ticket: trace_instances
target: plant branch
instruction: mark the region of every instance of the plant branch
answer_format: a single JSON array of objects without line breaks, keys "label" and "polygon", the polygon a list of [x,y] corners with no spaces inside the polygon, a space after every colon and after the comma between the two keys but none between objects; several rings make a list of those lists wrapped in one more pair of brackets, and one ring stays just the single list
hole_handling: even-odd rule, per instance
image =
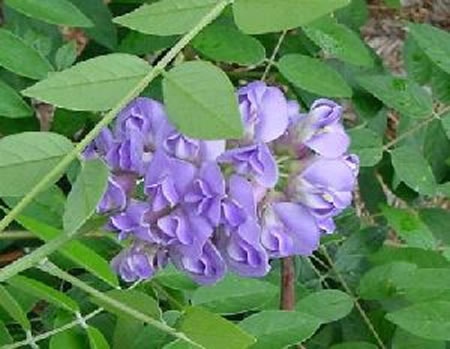
[{"label": "plant branch", "polygon": [[338,271],[334,262],[330,256],[325,246],[321,246],[321,250],[325,257],[328,262],[335,273],[339,281],[348,295],[352,297],[354,301],[355,306],[369,329],[378,344],[381,349],[386,349],[386,347],[381,339],[380,335],[377,332],[375,328],[371,322],[370,319],[355,296],[347,283],[340,272]]},{"label": "plant branch", "polygon": [[262,77],[260,81],[264,81],[269,73],[272,66],[274,65],[276,57],[286,36],[287,32],[286,30],[282,32],[271,56],[266,67]]},{"label": "plant branch", "polygon": [[281,290],[280,309],[290,311],[295,310],[295,265],[293,257],[286,257],[281,259],[281,285],[280,283]]},{"label": "plant branch", "polygon": [[223,0],[218,2],[216,6],[200,20],[198,24],[178,41],[146,76],[110,111],[106,114],[94,128],[76,145],[74,149],[70,152],[16,205],[0,222],[0,233],[15,219],[15,217],[19,214],[31,203],[35,196],[53,182],[77,157],[97,136],[103,128],[107,126],[126,105],[143,91],[147,85],[155,79],[169,64],[188,43],[205,27],[220,15],[220,14],[232,0]]},{"label": "plant branch", "polygon": [[391,147],[395,145],[402,140],[413,134],[427,125],[432,121],[436,119],[440,119],[443,115],[444,114],[450,111],[450,106],[444,108],[438,113],[434,113],[429,117],[425,119],[421,122],[417,124],[413,127],[402,134],[395,139],[385,145],[383,148],[384,151],[388,151]]},{"label": "plant branch", "polygon": [[61,269],[49,261],[46,261],[40,265],[40,269],[71,284],[87,293],[93,297],[119,310],[123,313],[131,316],[134,318],[158,329],[197,347],[202,348],[198,344],[194,342],[185,335],[168,326],[164,323],[158,321],[135,309],[128,307],[128,305],[122,303],[108,296]]}]

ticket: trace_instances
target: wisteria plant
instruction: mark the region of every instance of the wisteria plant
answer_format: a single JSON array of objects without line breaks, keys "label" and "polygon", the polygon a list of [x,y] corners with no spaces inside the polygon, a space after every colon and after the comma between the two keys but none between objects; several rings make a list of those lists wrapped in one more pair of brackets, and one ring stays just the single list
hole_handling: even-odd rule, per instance
[{"label": "wisteria plant", "polygon": [[[450,33],[415,16],[399,24],[405,39],[401,66],[394,73],[360,33],[374,6],[370,0],[0,0],[0,348],[99,349],[261,349],[304,348],[313,349],[450,349],[450,167]],[[380,5],[391,13],[403,13],[401,1],[392,0]]]}]

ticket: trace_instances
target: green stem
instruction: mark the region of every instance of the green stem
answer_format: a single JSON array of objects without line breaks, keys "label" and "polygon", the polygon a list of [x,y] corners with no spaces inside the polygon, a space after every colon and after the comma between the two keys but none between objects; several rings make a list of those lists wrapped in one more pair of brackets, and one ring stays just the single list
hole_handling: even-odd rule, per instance
[{"label": "green stem", "polygon": [[0,270],[0,282],[3,282],[15,275],[34,266],[49,255],[74,238],[75,234],[64,234],[50,241],[44,245],[35,250],[31,253],[20,259],[6,266]]},{"label": "green stem", "polygon": [[51,262],[47,261],[45,263],[41,263],[40,269],[56,277],[69,283],[87,293],[93,297],[119,310],[124,314],[130,315],[134,318],[158,329],[197,347],[202,348],[201,346],[191,340],[185,335],[179,332],[163,323],[158,321],[135,309],[131,308],[99,291],[75,277],[68,273],[62,270]]},{"label": "green stem", "polygon": [[107,126],[126,105],[143,91],[148,84],[153,81],[190,41],[205,27],[220,15],[220,14],[232,0],[222,0],[207,14],[204,16],[200,22],[174,45],[151,71],[110,111],[106,114],[94,128],[87,134],[85,138],[78,143],[73,150],[69,153],[33,188],[0,222],[0,233],[15,219],[15,217],[19,214],[31,203],[35,196],[53,182],[77,157],[95,138],[103,128]]},{"label": "green stem", "polygon": [[381,339],[380,335],[378,333],[370,320],[370,319],[353,293],[348,284],[343,277],[339,271],[338,271],[334,262],[330,256],[325,246],[321,246],[321,250],[326,259],[335,273],[339,281],[348,295],[352,297],[354,301],[355,306],[358,311],[381,349],[386,349],[386,347]]},{"label": "green stem", "polygon": [[275,61],[277,55],[286,36],[287,32],[286,30],[282,32],[271,56],[266,67],[262,77],[261,80],[264,81],[269,73],[272,66],[274,65]]},{"label": "green stem", "polygon": [[34,239],[38,239],[35,235],[30,232],[26,231],[6,231],[1,234],[0,235],[0,240],[19,240]]}]

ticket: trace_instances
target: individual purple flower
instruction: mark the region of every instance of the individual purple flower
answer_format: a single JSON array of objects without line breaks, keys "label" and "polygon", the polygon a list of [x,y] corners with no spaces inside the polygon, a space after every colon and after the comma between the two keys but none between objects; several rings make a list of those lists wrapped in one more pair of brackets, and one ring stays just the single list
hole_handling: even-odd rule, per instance
[{"label": "individual purple flower", "polygon": [[218,158],[218,161],[222,163],[228,163],[232,164],[237,173],[243,175],[251,175],[258,183],[267,188],[271,188],[275,186],[278,181],[278,166],[268,146],[264,143],[260,143],[240,148],[232,149],[227,151]]},{"label": "individual purple flower", "polygon": [[187,190],[191,184],[196,172],[196,168],[191,163],[178,159],[172,158],[163,151],[160,150],[155,153],[148,167],[145,177],[145,192],[150,198],[153,211],[159,211],[168,207],[172,207],[181,202]]},{"label": "individual purple flower", "polygon": [[267,274],[270,269],[268,254],[261,243],[261,229],[254,219],[249,218],[242,224],[235,228],[227,226],[224,231],[218,242],[219,248],[229,268],[236,273],[242,276],[253,277],[261,277]]},{"label": "individual purple flower", "polygon": [[318,248],[320,239],[321,232],[315,218],[311,214],[307,208],[300,204],[296,204],[289,202],[277,202],[271,204],[265,208],[262,219],[262,234],[261,238],[262,244],[268,252],[270,257],[275,258],[280,258],[295,255],[311,255],[313,251]]},{"label": "individual purple flower", "polygon": [[298,147],[297,151],[301,151],[304,145],[318,154],[330,158],[335,158],[344,154],[349,148],[350,140],[341,123],[342,111],[342,107],[332,101],[325,99],[319,99],[312,105],[309,113],[301,116],[296,124],[292,133],[294,147]]},{"label": "individual purple flower", "polygon": [[123,250],[115,257],[113,259],[111,263],[112,267],[121,277],[121,278],[127,282],[134,282],[134,281],[147,279],[151,277],[159,270],[165,267],[168,260],[167,251],[159,249],[156,246],[143,243],[137,243],[131,247]]},{"label": "individual purple flower", "polygon": [[252,186],[248,180],[238,175],[232,175],[229,180],[228,185],[228,193],[227,198],[222,201],[222,223],[224,224],[232,230],[245,223],[247,219],[256,219],[256,204]]},{"label": "individual purple flower", "polygon": [[192,208],[196,214],[207,219],[211,226],[215,227],[219,225],[221,214],[221,205],[222,201],[225,196],[225,181],[218,165],[214,162],[206,162],[201,166],[196,179],[194,179],[188,191],[184,196],[184,200],[188,207]]},{"label": "individual purple flower", "polygon": [[121,211],[125,209],[130,195],[133,191],[135,187],[136,183],[136,177],[132,174],[126,173],[128,174],[115,175],[111,175],[108,179],[108,183],[107,188],[100,202],[97,207],[97,212],[100,214],[104,214],[108,212]]},{"label": "individual purple flower", "polygon": [[149,223],[148,218],[151,214],[151,209],[149,204],[145,202],[135,200],[131,200],[128,205],[125,211],[113,216],[110,218],[109,227],[120,232],[119,239],[124,239],[130,236],[133,236],[138,239],[152,243],[156,243],[160,241],[152,231],[150,221]]},{"label": "individual purple flower", "polygon": [[142,135],[136,131],[132,131],[129,138],[119,142],[117,142],[111,147],[106,156],[106,160],[108,164],[114,171],[125,172],[131,172],[142,175],[144,172],[145,167],[144,158],[144,147]]},{"label": "individual purple flower", "polygon": [[204,245],[208,239],[212,236],[213,230],[207,220],[201,216],[192,213],[188,213],[182,209],[178,209],[161,218],[156,222],[159,229],[159,235],[166,246],[176,246],[179,252],[183,252],[183,254],[192,256],[192,257],[201,255]]},{"label": "individual purple flower", "polygon": [[158,146],[162,139],[161,140],[162,131],[168,123],[167,115],[164,106],[159,102],[149,98],[143,97],[139,97],[133,101],[124,109],[120,113],[117,118],[115,126],[115,135],[120,140],[124,140],[134,136],[136,132],[141,135],[145,146],[153,150]]},{"label": "individual purple flower", "polygon": [[246,134],[246,138],[258,142],[270,142],[281,136],[285,131],[288,125],[289,120],[288,109],[288,103],[282,91],[275,87],[269,87],[263,82],[253,82],[238,90],[238,94],[239,106]]},{"label": "individual purple flower", "polygon": [[225,150],[226,140],[213,140],[209,141],[203,140],[193,139],[182,134],[174,128],[171,124],[167,124],[163,133],[163,146],[165,151],[169,154],[177,158],[194,162],[209,161],[215,161],[219,155],[221,155]]},{"label": "individual purple flower", "polygon": [[301,173],[292,177],[288,189],[290,197],[295,201],[301,203],[312,210],[313,214],[320,219],[324,219],[337,214],[350,205],[352,200],[352,193],[356,179],[355,175],[357,166],[356,155],[352,155],[334,159],[328,159],[321,157],[315,157],[311,162]]},{"label": "individual purple flower", "polygon": [[212,284],[217,282],[224,277],[226,270],[226,266],[224,261],[218,250],[216,248],[209,240],[204,245],[200,256],[194,256],[189,254],[185,254],[176,249],[177,248],[170,250],[170,257],[175,266],[180,270],[187,273],[192,279],[201,284]]},{"label": "individual purple flower", "polygon": [[107,153],[113,146],[115,141],[112,133],[109,128],[106,127],[101,130],[99,134],[86,148],[83,152],[83,157],[87,160],[93,159],[99,157],[105,157]]}]

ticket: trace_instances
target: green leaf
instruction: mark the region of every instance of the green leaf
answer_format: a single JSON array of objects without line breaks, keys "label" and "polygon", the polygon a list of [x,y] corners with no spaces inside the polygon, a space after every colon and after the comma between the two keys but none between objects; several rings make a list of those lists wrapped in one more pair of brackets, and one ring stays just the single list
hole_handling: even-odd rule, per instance
[{"label": "green leaf", "polygon": [[362,87],[379,99],[385,104],[403,114],[416,118],[425,118],[432,114],[432,98],[428,93],[413,81],[402,78],[385,75],[364,75],[356,78]]},{"label": "green leaf", "polygon": [[305,0],[301,1],[293,0],[287,0],[276,2],[269,0],[235,0],[233,4],[233,10],[235,21],[242,31],[251,34],[261,34],[269,32],[278,32],[284,30],[292,29],[309,23],[321,17],[349,4],[351,0]]},{"label": "green leaf", "polygon": [[[146,294],[142,292],[135,290],[112,290],[104,293],[109,297],[125,305],[130,308],[134,309],[148,316],[157,320],[161,319],[162,314],[157,302],[153,298]],[[101,300],[96,298],[91,298],[92,302],[104,308],[108,311],[120,317],[129,316],[129,315],[123,313],[121,309],[113,307],[112,305],[105,303]]]},{"label": "green leaf", "polygon": [[424,339],[416,336],[398,327],[393,337],[392,345],[392,349],[445,349],[446,345],[444,341],[436,341]]},{"label": "green leaf", "polygon": [[415,81],[420,84],[425,84],[430,80],[433,66],[429,59],[418,45],[411,35],[408,36],[405,42],[403,53],[403,57],[406,69],[409,77]]},{"label": "green leaf", "polygon": [[449,168],[446,160],[450,158],[450,141],[447,137],[441,120],[436,119],[427,124],[425,132],[425,137],[423,147],[423,155],[430,165],[437,182],[440,182],[445,179]]},{"label": "green leaf", "polygon": [[[55,133],[41,132],[24,132],[24,133],[8,136],[0,139],[0,196],[21,196],[27,193],[69,152],[73,149],[71,141],[64,137]],[[54,181],[59,180],[56,177]]]},{"label": "green leaf", "polygon": [[432,340],[450,340],[450,302],[442,301],[433,301],[431,302],[427,302],[415,304],[397,311],[391,312],[386,315],[386,318],[403,329],[419,337]]},{"label": "green leaf", "polygon": [[4,345],[11,344],[13,341],[13,339],[9,333],[7,328],[3,322],[1,320],[0,322],[0,345]]},{"label": "green leaf", "polygon": [[201,306],[213,312],[224,314],[231,314],[240,313],[258,308],[272,299],[278,293],[278,288],[271,283],[258,280],[238,277],[230,274],[223,280],[215,285],[200,287],[194,293],[191,300],[193,305],[197,306]]},{"label": "green leaf", "polygon": [[91,349],[109,349],[110,347],[108,343],[101,332],[96,328],[91,326],[87,327],[87,332]]},{"label": "green leaf", "polygon": [[[94,251],[78,241],[71,241],[57,251],[74,262],[87,270],[113,287],[117,287],[118,283],[116,275],[113,273],[109,264],[106,260]],[[23,226],[23,227],[37,235],[38,237],[47,242],[59,236],[64,233],[62,231],[47,225],[32,218],[23,215],[15,219]]]},{"label": "green leaf", "polygon": [[153,54],[159,51],[167,48],[175,44],[178,39],[178,36],[166,36],[162,37],[160,36],[148,35],[137,32],[131,31],[124,37],[120,43],[118,50],[121,52],[138,55],[147,54]]},{"label": "green leaf", "polygon": [[171,264],[155,275],[155,280],[165,286],[172,289],[186,291],[184,290],[192,291],[197,289],[200,286],[196,283],[184,273],[178,270]]},{"label": "green leaf", "polygon": [[416,24],[410,23],[408,27],[410,33],[420,47],[430,59],[434,63],[446,72],[450,74],[450,34],[443,30],[437,28],[428,24]]},{"label": "green leaf", "polygon": [[54,70],[48,61],[40,55],[40,53],[22,39],[9,31],[0,28],[0,47],[3,47],[0,51],[0,66],[17,74],[29,78],[38,80],[44,78],[46,78],[49,72]]},{"label": "green leaf", "polygon": [[377,265],[381,265],[395,261],[402,261],[414,264],[422,268],[445,267],[450,266],[448,261],[439,253],[435,251],[421,249],[419,248],[405,247],[401,248],[395,247],[385,246],[376,253],[370,256],[370,262]]},{"label": "green leaf", "polygon": [[433,97],[446,104],[450,104],[450,74],[447,73],[438,68],[434,67],[431,77],[431,81],[430,83],[433,93]]},{"label": "green leaf", "polygon": [[389,224],[403,240],[407,242],[409,246],[416,247],[432,249],[437,245],[433,235],[426,225],[421,220],[417,212],[407,209],[396,208],[387,206],[384,206],[382,210],[383,214],[386,218]]},{"label": "green leaf", "polygon": [[104,111],[109,109],[116,105],[118,101],[122,99],[130,93],[136,85],[152,68],[143,60],[135,56],[117,53],[98,57],[79,63],[65,71],[53,74],[47,79],[40,82],[28,88],[22,92],[26,96],[39,99],[51,104],[68,109],[77,110]]},{"label": "green leaf", "polygon": [[405,274],[401,274],[401,277],[394,281],[396,285],[401,291],[405,298],[413,302],[419,302],[429,300],[450,300],[450,269],[444,268],[427,268],[423,269],[418,269]]},{"label": "green leaf", "polygon": [[4,287],[0,285],[0,306],[17,322],[26,330],[30,330],[31,326],[26,314],[22,309],[15,299]]},{"label": "green leaf", "polygon": [[254,338],[232,323],[217,315],[196,307],[192,307],[187,309],[183,316],[179,322],[178,329],[193,341],[201,345],[206,348],[223,349],[243,349],[247,348],[254,343]]},{"label": "green leaf", "polygon": [[112,15],[104,0],[70,0],[93,24],[94,26],[85,29],[87,36],[108,48],[114,51],[117,46],[117,29],[112,20]]},{"label": "green leaf", "polygon": [[33,113],[33,111],[27,103],[25,103],[21,97],[16,91],[1,80],[0,81],[0,115],[6,117],[13,118],[17,118],[31,116]]},{"label": "green leaf", "polygon": [[371,300],[380,300],[389,298],[395,295],[397,291],[395,281],[398,277],[414,271],[417,267],[416,265],[405,262],[392,262],[375,267],[371,269],[361,278],[358,291],[359,294],[362,299]]},{"label": "green leaf", "polygon": [[376,165],[380,161],[382,157],[383,151],[383,145],[382,138],[378,134],[371,130],[366,128],[356,128],[348,130],[348,134],[351,136],[351,141],[350,152],[355,153],[359,156],[360,162],[360,166],[364,167],[368,167]]},{"label": "green leaf", "polygon": [[353,31],[344,25],[337,23],[336,20],[330,17],[323,17],[322,19],[318,20],[303,28],[306,35],[320,47],[321,47],[326,54],[330,56],[333,56],[345,62],[366,67],[373,67],[373,60],[370,51],[359,36]]},{"label": "green leaf", "polygon": [[180,339],[175,341],[174,341],[164,346],[163,349],[196,349],[194,346]]},{"label": "green leaf", "polygon": [[[72,349],[86,349],[88,346],[87,339],[83,332],[85,331],[79,327],[75,327],[70,329],[56,334],[50,337],[49,349],[59,349],[63,348]],[[56,317],[54,323],[54,328],[57,328],[67,324],[75,319],[71,314],[59,312]]]},{"label": "green leaf", "polygon": [[256,39],[239,31],[235,26],[229,23],[216,22],[210,25],[197,35],[192,42],[193,47],[200,53],[213,60],[244,65],[255,65],[261,63],[264,59],[266,54],[264,46]]},{"label": "green leaf", "polygon": [[149,5],[145,4],[134,11],[114,19],[114,22],[140,32],[147,34],[166,36],[169,35],[184,34],[190,30],[207,14],[217,5],[217,0],[185,0],[181,2],[176,0],[163,0]]},{"label": "green leaf", "polygon": [[375,345],[367,342],[345,342],[347,343],[336,344],[338,345],[334,345],[329,349],[375,349],[379,348]]},{"label": "green leaf", "polygon": [[202,139],[221,139],[240,138],[243,134],[243,127],[233,86],[224,72],[210,63],[200,61],[181,63],[164,76],[163,86],[164,100],[167,107],[169,118],[179,131],[190,137]]},{"label": "green leaf", "polygon": [[50,287],[43,283],[36,280],[19,275],[16,275],[11,278],[7,280],[7,283],[14,287],[32,295],[40,299],[43,299],[50,303],[54,304],[54,305],[70,311],[75,312],[80,311],[77,303],[65,294]]},{"label": "green leaf", "polygon": [[296,86],[316,94],[328,97],[351,97],[352,91],[350,87],[339,73],[321,60],[297,54],[290,54],[282,57],[277,65],[281,73],[292,83]]},{"label": "green leaf", "polygon": [[343,23],[349,26],[352,30],[358,31],[367,21],[369,17],[369,11],[368,6],[365,0],[352,0],[349,5],[336,11],[335,15],[337,16],[338,22]]},{"label": "green leaf", "polygon": [[296,305],[296,310],[303,313],[306,313],[320,320],[325,323],[336,321],[348,315],[351,311],[353,307],[353,301],[351,297],[342,291],[336,290],[322,290],[311,294],[301,299]]},{"label": "green leaf", "polygon": [[[23,215],[30,217],[57,228],[62,228],[62,217],[66,200],[65,194],[63,192],[58,186],[54,185],[39,193],[32,201],[22,212]],[[18,204],[23,197],[3,197],[3,199],[10,208],[11,208]]]},{"label": "green leaf", "polygon": [[92,26],[92,22],[76,7],[67,0],[41,0],[37,1],[31,0],[5,0],[5,4],[30,17],[38,19],[48,23],[78,27],[87,27]]},{"label": "green leaf", "polygon": [[450,213],[448,210],[441,208],[435,207],[433,208],[424,208],[419,211],[419,216],[421,220],[425,223],[432,232],[434,236],[438,241],[440,246],[441,244],[450,245]]},{"label": "green leaf", "polygon": [[407,146],[403,146],[393,150],[391,153],[392,161],[396,174],[399,178],[402,181],[411,188],[419,193],[426,195],[434,195],[436,190],[436,181],[430,166],[425,159],[416,149]]},{"label": "green leaf", "polygon": [[441,119],[442,125],[446,134],[448,139],[450,139],[450,112],[448,112],[443,115],[442,115]]},{"label": "green leaf", "polygon": [[84,162],[82,169],[67,199],[63,221],[64,231],[69,234],[78,230],[95,212],[97,205],[100,201],[107,187],[109,173],[108,168],[101,159],[92,160]]},{"label": "green leaf", "polygon": [[59,48],[56,53],[55,60],[56,67],[58,71],[60,71],[68,68],[76,61],[77,57],[77,48],[76,41],[72,40]]},{"label": "green leaf", "polygon": [[303,342],[314,334],[318,329],[321,323],[321,320],[308,314],[299,312],[277,311],[264,311],[248,317],[242,321],[239,325],[242,329],[255,336],[258,341],[250,347],[253,349],[277,349]]}]

